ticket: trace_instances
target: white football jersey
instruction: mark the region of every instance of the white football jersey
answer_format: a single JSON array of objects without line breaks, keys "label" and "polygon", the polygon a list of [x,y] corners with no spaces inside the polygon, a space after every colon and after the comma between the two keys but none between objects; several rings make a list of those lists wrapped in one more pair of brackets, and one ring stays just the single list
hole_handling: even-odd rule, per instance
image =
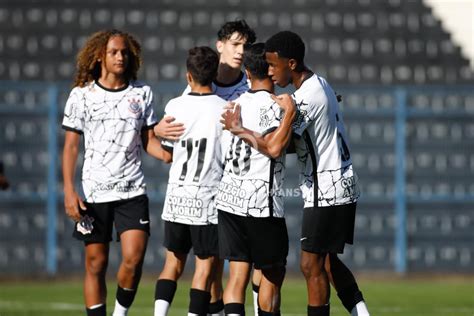
[{"label": "white football jersey", "polygon": [[[231,83],[226,85],[215,81],[212,84],[213,93],[227,101],[232,101],[238,98],[242,94],[248,90],[250,86],[250,82],[246,76],[245,72],[241,72],[239,77],[235,81]],[[228,131],[224,130],[221,137],[222,148],[228,148],[229,145],[232,138],[232,134]],[[182,95],[188,95],[191,91],[189,84],[184,91]],[[225,149],[223,153],[225,156]]]},{"label": "white football jersey", "polygon": [[197,94],[191,93],[176,98],[169,101],[165,108],[165,114],[175,117],[177,121],[183,123],[185,127],[185,132],[178,141],[162,140],[163,146],[173,148],[173,160],[170,170],[165,202],[162,214],[162,219],[167,221],[193,225],[217,224],[217,212],[214,204],[214,200],[222,174],[223,158],[220,139],[222,134],[222,127],[220,120],[226,101],[214,94]]},{"label": "white football jersey", "polygon": [[[220,210],[232,213],[236,215],[250,217],[284,217],[282,189],[284,174],[284,156],[273,159],[261,153],[236,136],[233,136],[225,158],[224,174],[219,185],[219,189],[216,199],[216,206]],[[281,109],[270,97],[270,92],[263,90],[254,91],[250,90],[237,98],[236,103],[240,104],[242,121],[244,127],[264,135],[274,130],[280,125],[281,117]]]},{"label": "white football jersey", "polygon": [[74,131],[84,135],[84,144],[85,148],[84,163],[82,170],[82,183],[85,200],[92,203],[105,202],[127,199],[147,193],[141,166],[141,155],[142,145],[141,134],[143,129],[153,127],[157,122],[153,109],[153,95],[149,86],[139,82],[132,82],[124,88],[119,90],[111,90],[101,86],[98,82],[92,82],[83,87],[76,87],[72,90],[66,103],[62,125],[64,129]]},{"label": "white football jersey", "polygon": [[[328,206],[348,204],[357,201],[359,193],[357,176],[353,170],[352,163],[342,116],[335,93],[325,79],[314,74],[303,82],[299,89],[295,91],[293,95],[298,109],[297,116],[293,125],[293,130],[296,135],[295,140],[295,148],[300,166],[300,186],[304,201],[304,207],[314,207],[315,183],[317,181],[317,188],[318,206]],[[314,173],[315,165],[317,169],[317,179]]]}]

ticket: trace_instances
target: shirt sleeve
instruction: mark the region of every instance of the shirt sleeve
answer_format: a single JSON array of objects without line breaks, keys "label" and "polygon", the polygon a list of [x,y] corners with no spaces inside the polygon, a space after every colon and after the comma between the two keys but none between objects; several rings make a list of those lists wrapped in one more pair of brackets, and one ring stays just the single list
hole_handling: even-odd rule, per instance
[{"label": "shirt sleeve", "polygon": [[280,106],[279,107],[277,103],[273,102],[271,104],[264,106],[260,107],[259,130],[260,134],[263,136],[277,129],[281,122],[282,116],[283,116],[283,112]]},{"label": "shirt sleeve", "polygon": [[83,94],[76,86],[71,92],[66,102],[62,124],[63,129],[76,132],[82,134],[84,130],[85,120],[85,98]]},{"label": "shirt sleeve", "polygon": [[296,135],[301,136],[308,126],[310,126],[316,119],[321,112],[327,106],[328,100],[326,95],[320,91],[316,93],[313,92],[313,95],[307,96],[303,94],[293,94],[293,98],[294,98],[297,109],[297,115],[293,124],[293,131]]}]

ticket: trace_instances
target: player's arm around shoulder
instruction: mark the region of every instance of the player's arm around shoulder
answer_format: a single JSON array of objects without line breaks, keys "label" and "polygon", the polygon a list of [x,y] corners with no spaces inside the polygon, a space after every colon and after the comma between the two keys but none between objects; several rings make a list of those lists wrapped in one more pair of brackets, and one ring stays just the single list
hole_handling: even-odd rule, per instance
[{"label": "player's arm around shoulder", "polygon": [[169,101],[165,108],[165,114],[158,124],[154,126],[153,130],[155,135],[161,139],[164,139],[174,141],[178,140],[181,137],[185,130],[184,124],[177,122],[174,116],[169,114],[170,110],[179,98],[179,97]]},{"label": "player's arm around shoulder", "polygon": [[166,163],[172,163],[172,153],[163,148],[160,141],[156,136],[152,128],[147,129],[143,129],[141,134],[143,147],[146,152],[150,155]]},{"label": "player's arm around shoulder", "polygon": [[263,136],[267,149],[269,157],[275,158],[280,157],[285,151],[289,144],[291,140],[292,134],[292,124],[296,116],[296,108],[295,103],[292,97],[288,94],[284,94],[279,96],[271,95],[271,97],[275,102],[281,109],[283,115],[281,119],[280,124],[277,128],[269,133],[268,133]]},{"label": "player's arm around shoulder", "polygon": [[184,132],[185,128],[182,123],[176,123],[174,117],[170,116],[164,116],[160,121],[154,128],[154,134],[158,137],[165,139],[174,140],[178,140]]},{"label": "player's arm around shoulder", "polygon": [[233,134],[243,139],[248,144],[260,152],[272,158],[280,157],[284,152],[290,141],[291,137],[291,129],[292,123],[296,116],[296,109],[293,99],[288,95],[283,95],[281,96],[271,96],[274,100],[283,111],[283,116],[278,127],[263,135],[255,131],[250,130],[242,126],[241,111],[240,105],[236,104],[232,111],[228,107],[222,115],[221,122],[223,124],[223,128],[228,130]]}]

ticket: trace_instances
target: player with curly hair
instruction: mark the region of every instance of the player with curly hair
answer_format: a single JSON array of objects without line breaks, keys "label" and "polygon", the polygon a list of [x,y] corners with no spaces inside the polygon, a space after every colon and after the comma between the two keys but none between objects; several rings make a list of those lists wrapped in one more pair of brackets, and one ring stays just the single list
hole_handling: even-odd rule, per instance
[{"label": "player with curly hair", "polygon": [[[148,154],[165,161],[171,161],[171,155],[163,149],[153,133],[153,127],[157,122],[153,109],[153,95],[149,86],[137,81],[137,72],[141,64],[141,47],[135,38],[129,34],[116,30],[108,30],[95,33],[86,42],[77,57],[77,72],[72,90],[66,103],[62,125],[65,130],[65,138],[63,156],[64,202],[67,215],[76,222],[73,234],[75,238],[84,242],[85,248],[85,267],[84,294],[87,316],[106,316],[106,290],[105,279],[109,253],[109,244],[112,239],[112,231],[114,224],[121,247],[122,259],[117,275],[118,284],[113,316],[125,316],[134,299],[139,282],[150,229],[149,206],[141,163],[141,154],[142,146]],[[74,182],[75,169],[78,156],[81,135],[83,135],[85,151],[82,172],[82,186],[85,199],[81,198],[75,189]]]}]

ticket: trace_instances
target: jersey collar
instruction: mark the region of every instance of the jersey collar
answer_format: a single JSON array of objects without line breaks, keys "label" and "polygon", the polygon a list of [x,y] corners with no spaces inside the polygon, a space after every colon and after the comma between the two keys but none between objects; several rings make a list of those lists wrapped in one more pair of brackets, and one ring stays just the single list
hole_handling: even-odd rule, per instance
[{"label": "jersey collar", "polygon": [[272,94],[274,93],[270,91],[265,89],[260,89],[254,90],[250,89],[246,92],[250,93],[255,94],[255,93],[263,91],[267,92],[271,94]]},{"label": "jersey collar", "polygon": [[129,86],[129,83],[126,84],[122,87],[118,89],[113,89],[107,88],[100,84],[98,80],[97,81],[96,79],[95,84],[104,90],[110,92],[118,92],[126,90]]},{"label": "jersey collar", "polygon": [[217,86],[222,87],[231,87],[237,84],[243,79],[244,75],[245,74],[241,71],[239,76],[235,81],[228,84],[224,84],[219,82],[216,80],[214,80],[214,84]]},{"label": "jersey collar", "polygon": [[195,96],[205,96],[214,95],[214,93],[210,92],[206,93],[190,92],[189,91],[188,95]]}]

